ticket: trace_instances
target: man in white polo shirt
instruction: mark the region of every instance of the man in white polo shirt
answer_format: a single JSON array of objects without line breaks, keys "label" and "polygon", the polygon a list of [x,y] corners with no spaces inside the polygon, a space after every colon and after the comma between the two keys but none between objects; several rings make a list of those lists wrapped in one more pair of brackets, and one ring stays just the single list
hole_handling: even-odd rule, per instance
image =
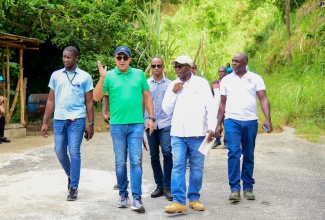
[{"label": "man in white polo shirt", "polygon": [[[265,121],[261,125],[267,127],[268,133],[273,132],[270,113],[270,106],[266,94],[264,80],[257,74],[253,73],[246,69],[248,58],[245,53],[237,53],[232,60],[232,65],[234,72],[223,79],[220,85],[221,100],[219,108],[218,119],[218,123],[216,129],[216,134],[221,136],[222,129],[221,125],[224,119],[225,132],[227,133],[228,147],[228,176],[231,193],[229,197],[230,201],[239,201],[241,198],[240,193],[241,189],[240,182],[242,178],[243,185],[244,197],[249,200],[255,200],[255,196],[253,193],[253,187],[254,181],[253,177],[254,163],[254,153],[255,143],[258,127],[257,96],[260,102],[261,107],[265,117]],[[240,158],[243,153],[242,171],[240,171]]]}]

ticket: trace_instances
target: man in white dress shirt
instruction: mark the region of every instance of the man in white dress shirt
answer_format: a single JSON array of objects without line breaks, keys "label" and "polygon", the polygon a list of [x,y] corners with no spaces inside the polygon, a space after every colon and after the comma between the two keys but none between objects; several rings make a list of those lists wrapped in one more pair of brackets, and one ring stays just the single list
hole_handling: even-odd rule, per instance
[{"label": "man in white dress shirt", "polygon": [[191,71],[191,67],[193,63],[190,57],[186,56],[180,56],[175,60],[171,61],[171,64],[174,65],[178,78],[170,83],[165,94],[162,105],[163,110],[168,114],[172,114],[171,131],[171,142],[173,157],[173,165],[171,181],[171,192],[173,196],[173,203],[165,208],[165,213],[183,213],[187,211],[186,204],[186,170],[187,158],[189,158],[190,167],[189,182],[187,197],[189,201],[189,207],[197,211],[203,211],[204,207],[200,200],[200,190],[202,186],[202,181],[204,165],[204,155],[197,150],[206,136],[208,136],[208,142],[212,141],[214,137],[214,130],[217,123],[217,107],[213,98],[208,81],[201,77],[194,75]]}]

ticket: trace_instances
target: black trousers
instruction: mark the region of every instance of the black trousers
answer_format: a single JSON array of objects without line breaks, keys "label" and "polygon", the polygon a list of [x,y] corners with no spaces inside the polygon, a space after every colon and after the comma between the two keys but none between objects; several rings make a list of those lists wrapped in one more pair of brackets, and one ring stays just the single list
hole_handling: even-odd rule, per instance
[{"label": "black trousers", "polygon": [[5,119],[4,114],[1,118],[0,116],[0,137],[4,137],[5,122]]}]

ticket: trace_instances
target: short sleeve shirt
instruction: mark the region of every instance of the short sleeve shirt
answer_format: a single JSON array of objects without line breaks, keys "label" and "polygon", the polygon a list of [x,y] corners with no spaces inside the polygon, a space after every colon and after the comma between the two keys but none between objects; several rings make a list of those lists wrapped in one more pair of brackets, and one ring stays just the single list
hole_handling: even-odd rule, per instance
[{"label": "short sleeve shirt", "polygon": [[103,92],[108,94],[110,102],[110,124],[129,124],[144,123],[143,108],[142,102],[143,98],[143,91],[149,90],[149,86],[146,79],[145,75],[142,70],[130,67],[129,67],[127,72],[125,73],[120,72],[116,66],[114,69],[107,72],[104,82],[103,88]]},{"label": "short sleeve shirt", "polygon": [[77,67],[74,72],[67,72],[64,68],[56,71],[52,73],[48,87],[49,86],[53,91],[54,89],[55,102],[54,119],[61,120],[81,118],[86,118],[85,93],[93,89],[93,82],[90,74],[82,70]]},{"label": "short sleeve shirt", "polygon": [[264,90],[266,89],[264,82],[261,76],[252,72],[249,71],[241,78],[235,74],[231,74],[226,77],[224,77],[220,84],[220,91],[221,95],[227,96],[226,106],[225,113],[225,119],[230,118],[232,119],[245,121],[258,119],[257,104],[257,91]]},{"label": "short sleeve shirt", "polygon": [[[162,109],[162,102],[169,84],[170,84],[170,80],[164,77],[162,78],[160,82],[155,81],[153,77],[150,77],[147,81],[150,87],[150,93],[153,101],[154,107],[154,116],[156,117],[155,128],[156,130],[157,128],[161,129],[171,125],[171,115],[166,114]],[[145,112],[145,124],[147,124],[149,117],[147,110]]]}]

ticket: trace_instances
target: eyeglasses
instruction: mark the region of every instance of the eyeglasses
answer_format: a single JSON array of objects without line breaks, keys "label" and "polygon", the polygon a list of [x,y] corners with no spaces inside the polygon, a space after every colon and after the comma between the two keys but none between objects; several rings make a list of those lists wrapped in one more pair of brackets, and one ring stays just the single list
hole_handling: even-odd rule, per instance
[{"label": "eyeglasses", "polygon": [[185,66],[188,66],[186,65],[178,64],[180,65],[175,65],[174,68],[176,69],[178,69],[176,68],[181,69]]},{"label": "eyeglasses", "polygon": [[126,61],[130,58],[127,56],[118,56],[115,58],[119,61],[121,61],[123,59],[125,61]]},{"label": "eyeglasses", "polygon": [[151,68],[155,69],[157,66],[159,69],[163,67],[163,65],[151,65]]},{"label": "eyeglasses", "polygon": [[197,69],[195,67],[191,67],[191,69]]}]

